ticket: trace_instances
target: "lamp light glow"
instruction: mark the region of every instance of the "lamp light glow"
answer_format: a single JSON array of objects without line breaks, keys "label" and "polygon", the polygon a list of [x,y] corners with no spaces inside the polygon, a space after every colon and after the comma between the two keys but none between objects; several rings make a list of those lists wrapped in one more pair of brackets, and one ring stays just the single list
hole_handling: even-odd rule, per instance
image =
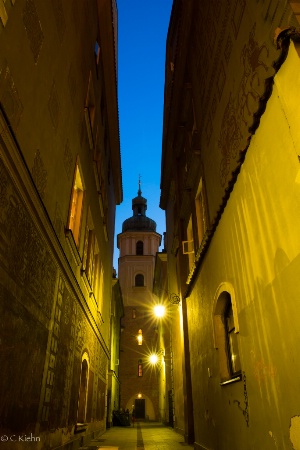
[{"label": "lamp light glow", "polygon": [[158,356],[155,354],[151,354],[149,358],[150,363],[154,365],[158,362]]},{"label": "lamp light glow", "polygon": [[164,316],[165,314],[165,307],[162,305],[156,305],[154,308],[154,312],[156,317],[160,318]]}]

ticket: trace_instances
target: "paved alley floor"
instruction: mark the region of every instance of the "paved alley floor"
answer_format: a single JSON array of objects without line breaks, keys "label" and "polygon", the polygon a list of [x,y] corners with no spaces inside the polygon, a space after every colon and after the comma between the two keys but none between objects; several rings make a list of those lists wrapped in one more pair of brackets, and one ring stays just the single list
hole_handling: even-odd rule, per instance
[{"label": "paved alley floor", "polygon": [[184,438],[172,429],[165,426],[160,423],[154,422],[138,422],[132,427],[114,427],[109,429],[97,439],[91,441],[90,446],[96,447],[99,450],[179,450],[184,448],[189,449],[193,449],[193,447],[184,442]]}]

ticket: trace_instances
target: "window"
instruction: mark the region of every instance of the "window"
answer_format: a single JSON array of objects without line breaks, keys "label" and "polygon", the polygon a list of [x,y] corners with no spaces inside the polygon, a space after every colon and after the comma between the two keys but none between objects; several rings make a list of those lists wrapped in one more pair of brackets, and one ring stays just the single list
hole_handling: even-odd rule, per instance
[{"label": "window", "polygon": [[142,331],[143,330],[139,329],[137,337],[138,345],[142,345],[143,340],[143,336]]},{"label": "window", "polygon": [[144,275],[140,274],[137,274],[135,277],[135,286],[138,287],[143,287],[144,285]]},{"label": "window", "polygon": [[102,262],[100,256],[99,250],[97,244],[95,257],[94,274],[94,278],[93,289],[96,301],[98,307],[98,311],[101,311],[103,306],[103,285],[104,271]]},{"label": "window", "polygon": [[237,335],[235,332],[235,327],[234,322],[232,305],[230,300],[229,300],[226,308],[224,316],[225,320],[225,325],[227,337],[227,355],[229,370],[231,377],[241,374],[241,368],[238,348]]},{"label": "window", "polygon": [[183,254],[188,254],[189,270],[191,269],[195,259],[194,254],[194,245],[193,234],[192,219],[192,215],[190,215],[190,216],[187,228],[187,240],[182,242],[183,246]]},{"label": "window", "polygon": [[83,206],[83,202],[84,192],[82,179],[78,164],[76,164],[76,168],[75,173],[73,185],[72,192],[70,208],[68,224],[68,227],[72,232],[74,240],[78,247],[79,242],[81,222]]},{"label": "window", "polygon": [[94,227],[90,211],[88,212],[85,235],[83,254],[82,263],[82,267],[85,273],[92,289],[95,281],[94,279],[95,271],[95,263],[96,247],[98,251],[97,241],[95,235]]},{"label": "window", "polygon": [[2,22],[3,26],[5,26],[7,22],[8,18],[7,12],[6,11],[5,4],[6,0],[0,0],[0,18]]},{"label": "window", "polygon": [[206,230],[205,218],[204,211],[204,200],[203,195],[202,180],[201,178],[198,188],[195,199],[196,220],[197,224],[198,244],[200,246],[203,239],[204,234]]},{"label": "window", "polygon": [[89,230],[88,233],[88,243],[87,256],[86,271],[87,277],[90,282],[91,286],[93,286],[94,268],[95,248],[95,234],[94,230]]},{"label": "window", "polygon": [[100,46],[98,42],[98,41],[95,42],[94,51],[95,55],[96,65],[98,65],[100,58]]},{"label": "window", "polygon": [[143,243],[142,241],[138,241],[136,244],[136,255],[143,255]]},{"label": "window", "polygon": [[95,117],[95,95],[93,83],[92,76],[91,72],[90,72],[88,88],[85,104],[85,109],[84,107],[86,123],[88,136],[90,148],[93,149],[94,147],[93,129],[94,125]]},{"label": "window", "polygon": [[99,78],[99,71],[100,53],[100,46],[98,41],[96,39],[94,47],[95,66],[96,70],[97,78]]},{"label": "window", "polygon": [[100,273],[101,263],[100,259],[99,250],[97,239],[95,239],[94,256],[94,261],[93,266],[94,266],[92,282],[92,288],[95,296],[97,299],[99,294],[100,280]]},{"label": "window", "polygon": [[132,311],[132,318],[135,319],[136,317],[136,311],[134,308]]},{"label": "window", "polygon": [[238,330],[236,306],[234,299],[234,292],[222,291],[217,298],[214,316],[214,327],[215,347],[218,351],[220,371],[221,384],[227,384],[234,381],[239,381],[241,378],[241,363],[239,354],[238,337]]},{"label": "window", "polygon": [[141,359],[139,359],[138,362],[138,377],[142,377],[143,375],[143,364]]},{"label": "window", "polygon": [[300,23],[300,12],[299,3],[294,0],[295,1],[291,0],[290,1],[290,5],[293,12],[298,22]]},{"label": "window", "polygon": [[87,399],[88,385],[89,367],[87,354],[85,353],[82,358],[81,372],[80,383],[79,395],[78,410],[77,423],[81,423],[83,424],[86,420]]}]

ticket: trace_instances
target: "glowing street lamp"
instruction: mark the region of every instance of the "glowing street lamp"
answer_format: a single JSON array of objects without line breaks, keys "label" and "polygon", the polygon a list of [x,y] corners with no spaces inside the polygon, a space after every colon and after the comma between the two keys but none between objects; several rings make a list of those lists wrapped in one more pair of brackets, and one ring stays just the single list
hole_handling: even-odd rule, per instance
[{"label": "glowing street lamp", "polygon": [[157,364],[158,360],[158,356],[155,354],[151,354],[149,358],[150,363],[153,365]]},{"label": "glowing street lamp", "polygon": [[156,305],[154,308],[154,312],[156,317],[158,318],[162,318],[165,314],[165,307],[162,305]]}]

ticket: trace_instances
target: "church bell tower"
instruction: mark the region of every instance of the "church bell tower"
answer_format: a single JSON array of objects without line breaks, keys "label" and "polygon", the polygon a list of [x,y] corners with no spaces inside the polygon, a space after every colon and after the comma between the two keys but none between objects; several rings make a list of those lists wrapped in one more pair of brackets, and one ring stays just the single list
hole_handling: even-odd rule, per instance
[{"label": "church bell tower", "polygon": [[121,288],[124,306],[124,315],[121,326],[120,359],[120,369],[119,373],[121,385],[121,393],[120,404],[125,410],[135,408],[136,420],[158,420],[158,380],[156,372],[149,362],[149,358],[156,346],[157,338],[157,332],[153,315],[153,306],[155,302],[152,291],[156,253],[158,252],[161,241],[161,235],[156,232],[156,222],[146,216],[147,200],[142,196],[140,180],[139,181],[138,195],[132,201],[132,207],[133,215],[124,221],[122,227],[122,233],[118,234],[117,245],[120,250],[118,268],[118,276]]}]

